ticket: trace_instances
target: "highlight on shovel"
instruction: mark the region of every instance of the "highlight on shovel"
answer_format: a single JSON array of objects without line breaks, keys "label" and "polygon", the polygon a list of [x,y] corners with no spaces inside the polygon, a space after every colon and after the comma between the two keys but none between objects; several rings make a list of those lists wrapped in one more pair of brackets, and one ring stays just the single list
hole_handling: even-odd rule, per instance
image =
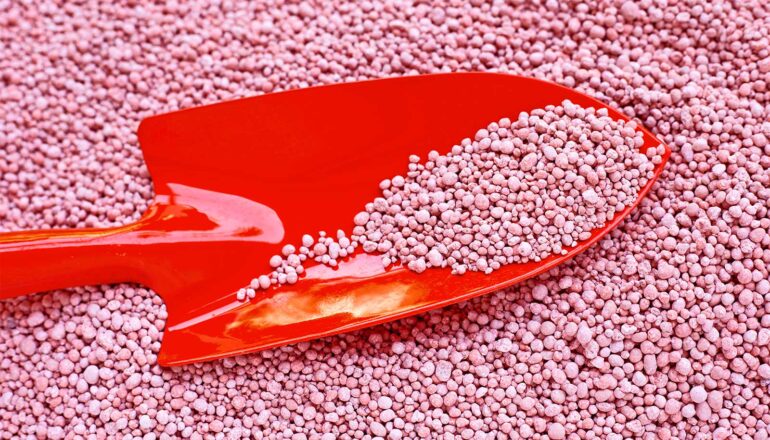
[{"label": "highlight on shovel", "polygon": [[[477,272],[453,276],[448,269],[429,269],[419,275],[401,266],[383,267],[380,256],[357,251],[334,268],[310,263],[297,283],[260,291],[252,301],[237,301],[235,292],[256,276],[270,271],[268,260],[287,243],[300,243],[302,233],[352,228],[352,217],[378,194],[378,183],[384,178],[403,173],[409,154],[424,156],[431,150],[445,151],[491,121],[569,100],[584,107],[607,108],[611,118],[629,119],[601,102],[567,88],[536,79],[501,74],[459,73],[406,77],[315,87],[235,100],[151,117],[141,122],[138,138],[157,193],[149,210],[138,222],[115,228],[29,231],[0,234],[0,299],[78,285],[132,281],[149,286],[163,298],[169,313],[159,358],[161,365],[176,365],[225,357],[340,333],[405,317],[494,291],[547,271],[589,247],[626,217],[649,191],[671,153],[668,149],[634,202],[564,255],[553,255],[538,262],[507,265],[487,275]],[[643,150],[662,143],[643,128]]]}]

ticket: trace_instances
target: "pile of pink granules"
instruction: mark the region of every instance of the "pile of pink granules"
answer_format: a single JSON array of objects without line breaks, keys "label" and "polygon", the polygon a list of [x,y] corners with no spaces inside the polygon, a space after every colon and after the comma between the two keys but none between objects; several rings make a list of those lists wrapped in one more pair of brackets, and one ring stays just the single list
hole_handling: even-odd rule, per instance
[{"label": "pile of pink granules", "polygon": [[353,219],[352,240],[340,229],[335,240],[322,231],[317,238],[307,234],[303,236],[301,246],[284,245],[282,255],[271,256],[270,265],[275,269],[268,275],[260,275],[236,293],[239,300],[254,299],[257,291],[274,285],[295,284],[304,272],[306,261],[311,260],[334,267],[361,243],[364,251],[383,255],[383,266],[399,261],[418,274],[430,268],[452,267],[452,273],[463,275],[467,270],[489,273],[505,265],[540,260],[552,254],[566,254],[568,248],[591,236],[592,231],[603,226],[637,199],[637,194],[653,176],[655,165],[661,163],[662,145],[640,152],[644,136],[634,122],[615,121],[605,109],[583,108],[568,101],[522,114],[515,121],[505,118],[477,131],[474,140],[467,138],[445,155],[433,150],[423,165],[415,154],[410,157],[406,176],[399,175],[381,182],[382,196],[369,203]]},{"label": "pile of pink granules", "polygon": [[134,135],[139,120],[148,115],[255,93],[375,77],[445,71],[492,70],[545,78],[588,93],[634,117],[673,149],[668,166],[649,196],[615,231],[576,259],[534,280],[451,307],[366,330],[223,361],[163,370],[155,362],[166,314],[159,296],[132,285],[80,288],[0,302],[0,438],[249,438],[330,439],[339,438],[768,439],[770,420],[770,9],[766,1],[656,0],[591,1],[313,2],[232,2],[67,2],[0,2],[0,226],[5,230],[123,224],[141,216],[153,193]]}]

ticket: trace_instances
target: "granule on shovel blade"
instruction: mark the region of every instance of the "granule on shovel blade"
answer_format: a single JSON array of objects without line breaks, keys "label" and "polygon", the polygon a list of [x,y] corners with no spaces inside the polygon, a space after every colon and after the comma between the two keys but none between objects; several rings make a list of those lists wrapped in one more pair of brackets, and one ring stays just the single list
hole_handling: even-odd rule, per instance
[{"label": "granule on shovel blade", "polygon": [[71,289],[0,302],[0,438],[270,438],[328,440],[340,438],[425,439],[547,438],[768,440],[770,420],[770,143],[770,25],[767,0],[609,1],[313,1],[57,2],[41,1],[0,3],[0,229],[118,225],[136,220],[153,198],[152,186],[134,135],[138,120],[153,114],[270,91],[355,80],[445,71],[495,71],[543,78],[591,95],[637,120],[673,150],[669,163],[644,201],[615,231],[579,256],[533,280],[444,309],[351,333],[225,360],[164,369],[155,362],[167,316],[161,299],[149,290],[128,284]]},{"label": "granule on shovel blade", "polygon": [[382,254],[385,267],[396,261],[418,273],[433,267],[451,267],[454,274],[476,271],[490,273],[504,265],[540,260],[552,254],[562,254],[613,219],[614,215],[634,203],[640,190],[653,175],[655,165],[660,163],[663,146],[657,146],[642,153],[643,135],[634,122],[611,119],[605,109],[583,108],[568,101],[522,114],[514,122],[507,118],[491,123],[444,154],[432,150],[424,165],[416,155],[410,156],[407,174],[380,182],[381,196],[369,203],[352,221],[355,225],[350,239],[340,230],[336,241],[324,235],[318,239],[306,234],[300,247],[285,245],[282,255],[273,256],[269,262],[275,271],[254,279],[251,285],[237,291],[238,300],[252,299],[259,288],[296,282],[304,271],[303,261],[310,260],[334,266],[360,244],[365,252]]}]

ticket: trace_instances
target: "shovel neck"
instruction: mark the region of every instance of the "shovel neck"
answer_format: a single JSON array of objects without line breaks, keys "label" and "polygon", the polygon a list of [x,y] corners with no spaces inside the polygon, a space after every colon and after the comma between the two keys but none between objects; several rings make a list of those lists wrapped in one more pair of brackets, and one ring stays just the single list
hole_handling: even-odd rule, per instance
[{"label": "shovel neck", "polygon": [[102,284],[134,280],[140,276],[131,264],[131,259],[125,247],[131,243],[126,240],[130,231],[136,230],[141,226],[138,222],[130,225],[111,228],[75,229],[57,229],[9,232],[0,234],[0,299],[8,298],[47,290],[93,284]]},{"label": "shovel neck", "polygon": [[[189,319],[191,314],[218,307],[259,270],[258,262],[265,260],[266,252],[284,239],[283,223],[271,208],[242,197],[179,185],[167,185],[172,192],[158,194],[146,213],[137,222],[122,226],[99,229],[57,229],[0,233],[0,299],[57,289],[87,285],[135,282],[151,288],[163,297],[170,316],[170,322]],[[243,265],[243,261],[254,261],[254,265]]]},{"label": "shovel neck", "polygon": [[126,225],[104,228],[31,230],[0,233],[0,299],[56,289],[88,285],[133,282],[149,284],[154,280],[155,266],[146,259],[156,253],[151,249],[160,243],[170,243],[174,240],[186,241],[191,234],[190,228],[197,222],[198,228],[210,226],[199,216],[194,216],[195,210],[188,207],[156,201],[138,221]]}]

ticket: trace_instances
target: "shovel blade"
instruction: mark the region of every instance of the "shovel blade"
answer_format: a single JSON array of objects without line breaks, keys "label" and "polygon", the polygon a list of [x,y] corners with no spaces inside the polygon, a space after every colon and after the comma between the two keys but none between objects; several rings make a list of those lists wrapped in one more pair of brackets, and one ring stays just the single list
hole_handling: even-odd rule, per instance
[{"label": "shovel blade", "polygon": [[[409,154],[424,156],[432,149],[443,153],[490,122],[505,117],[515,118],[522,112],[568,100],[584,106],[608,107],[600,102],[567,88],[535,79],[500,74],[470,73],[417,76],[316,87],[236,100],[152,117],[141,122],[139,140],[157,192],[157,221],[148,223],[143,234],[163,234],[167,239],[145,252],[142,261],[145,275],[141,281],[156,290],[166,302],[168,317],[159,363],[173,365],[225,357],[335,334],[404,317],[487,293],[542,273],[581,252],[622,220],[636,205],[630,206],[606,226],[563,256],[552,256],[538,263],[509,265],[489,275],[474,273],[454,277],[449,270],[429,270],[419,276],[401,267],[383,268],[379,256],[358,253],[341,262],[337,269],[311,265],[297,284],[260,291],[254,301],[236,302],[235,291],[257,276],[271,271],[267,261],[287,243],[298,244],[303,233],[351,231],[353,216],[379,194],[379,181],[405,172]],[[645,131],[645,149],[661,143]],[[652,187],[652,180],[643,190],[637,201]],[[612,117],[628,119],[611,108]],[[660,174],[665,160],[655,171]]]}]

